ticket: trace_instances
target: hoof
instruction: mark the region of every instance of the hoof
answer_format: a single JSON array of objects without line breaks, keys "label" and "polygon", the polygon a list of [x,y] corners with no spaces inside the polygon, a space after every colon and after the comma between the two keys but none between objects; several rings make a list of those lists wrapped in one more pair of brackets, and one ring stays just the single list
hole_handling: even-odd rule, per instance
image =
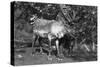
[{"label": "hoof", "polygon": [[59,61],[62,61],[64,59],[60,58],[55,58]]},{"label": "hoof", "polygon": [[34,56],[36,54],[32,53],[31,52],[31,56]]},{"label": "hoof", "polygon": [[58,58],[57,59],[58,61],[62,61],[64,59]]},{"label": "hoof", "polygon": [[49,56],[48,59],[50,61],[54,60]]},{"label": "hoof", "polygon": [[31,54],[31,56],[36,56],[33,54]]},{"label": "hoof", "polygon": [[63,54],[62,56],[56,56],[56,58],[58,61],[62,61],[64,58]]}]

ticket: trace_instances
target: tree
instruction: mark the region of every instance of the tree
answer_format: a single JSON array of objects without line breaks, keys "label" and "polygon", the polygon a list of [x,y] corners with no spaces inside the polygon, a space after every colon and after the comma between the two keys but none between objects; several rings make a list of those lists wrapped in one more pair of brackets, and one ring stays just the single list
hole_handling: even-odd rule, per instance
[{"label": "tree", "polygon": [[[32,15],[37,15],[39,19],[40,18],[51,20],[55,20],[59,19],[63,21],[64,23],[68,24],[73,31],[72,35],[77,39],[77,44],[79,44],[85,39],[84,43],[90,46],[93,44],[97,45],[97,7],[95,6],[90,6],[74,5],[70,5],[66,4],[65,6],[65,4],[61,5],[57,4],[44,3],[40,3],[26,2],[15,2],[14,9],[15,14],[14,19],[15,17],[15,23],[18,22],[20,22],[20,23],[18,24],[23,26],[27,24],[29,25],[30,17],[32,17]],[[21,23],[20,21],[18,20],[23,20],[26,22]],[[25,29],[24,27],[23,29]]]}]

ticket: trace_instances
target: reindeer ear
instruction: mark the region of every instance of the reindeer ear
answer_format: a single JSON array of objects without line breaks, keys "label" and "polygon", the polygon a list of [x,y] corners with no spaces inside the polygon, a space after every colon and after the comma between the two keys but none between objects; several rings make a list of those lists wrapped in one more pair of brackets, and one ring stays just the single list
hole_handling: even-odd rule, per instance
[{"label": "reindeer ear", "polygon": [[56,18],[56,20],[61,22],[66,23],[66,21],[62,15],[63,14],[59,13],[58,14]]},{"label": "reindeer ear", "polygon": [[57,17],[56,18],[57,21],[61,21],[61,13],[58,13]]}]

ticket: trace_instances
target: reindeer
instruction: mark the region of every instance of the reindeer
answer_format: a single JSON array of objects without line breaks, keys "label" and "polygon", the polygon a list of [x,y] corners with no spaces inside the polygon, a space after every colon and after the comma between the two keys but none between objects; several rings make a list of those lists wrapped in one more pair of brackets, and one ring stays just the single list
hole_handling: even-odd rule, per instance
[{"label": "reindeer", "polygon": [[[57,47],[55,47],[57,50],[57,55],[59,55],[60,54],[59,49],[59,39],[61,38],[67,33],[71,31],[69,28],[70,27],[62,22],[64,21],[58,20],[51,20],[41,19],[43,18],[40,19],[35,16],[34,16],[30,19],[34,21],[30,24],[33,24],[33,32],[35,36],[32,47],[34,50],[34,46],[35,44],[37,39],[42,38],[47,38],[49,42],[49,48],[50,48],[49,52],[48,59],[52,59],[50,58],[52,49],[51,50],[52,46],[51,41],[54,39],[56,39],[55,44],[56,42],[55,46]],[[41,52],[42,52],[42,48],[41,47]],[[41,46],[41,44],[39,45]]]}]

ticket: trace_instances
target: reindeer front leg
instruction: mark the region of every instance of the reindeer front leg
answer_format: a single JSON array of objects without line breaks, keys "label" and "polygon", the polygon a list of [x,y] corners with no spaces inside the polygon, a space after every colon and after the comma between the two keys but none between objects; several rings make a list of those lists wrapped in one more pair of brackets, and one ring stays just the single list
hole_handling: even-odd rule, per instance
[{"label": "reindeer front leg", "polygon": [[34,46],[36,37],[34,38],[33,36],[32,38],[32,50],[31,48],[32,52],[33,57],[34,56],[35,50],[34,51]]},{"label": "reindeer front leg", "polygon": [[59,42],[60,41],[56,40],[56,44],[57,52],[58,56],[60,54],[59,51]]},{"label": "reindeer front leg", "polygon": [[51,41],[52,39],[50,35],[48,35],[49,43],[49,49],[50,47],[49,52],[48,60],[52,60],[52,58],[50,58],[51,54],[51,50],[52,52],[51,47]]},{"label": "reindeer front leg", "polygon": [[60,49],[59,44],[59,40],[57,38],[56,43],[56,45],[58,58],[57,59],[61,61],[62,60],[60,54],[61,56],[60,51],[59,47]]},{"label": "reindeer front leg", "polygon": [[38,38],[38,36],[36,35],[33,36],[32,45],[32,54],[34,57],[35,51],[35,47],[34,46],[36,45],[36,41]]}]

